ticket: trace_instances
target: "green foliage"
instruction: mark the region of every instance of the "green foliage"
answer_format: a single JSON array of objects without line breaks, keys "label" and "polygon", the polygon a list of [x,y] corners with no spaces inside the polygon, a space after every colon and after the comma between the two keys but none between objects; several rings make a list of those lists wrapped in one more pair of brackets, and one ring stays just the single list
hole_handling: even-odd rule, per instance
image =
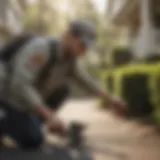
[{"label": "green foliage", "polygon": [[108,71],[101,72],[101,77],[103,84],[104,88],[105,88],[110,92],[112,93],[114,90],[114,84],[113,73],[111,72],[114,72],[110,69],[106,70]]},{"label": "green foliage", "polygon": [[23,27],[25,31],[30,31],[35,32],[40,34],[49,35],[54,34],[56,35],[63,31],[63,26],[61,23],[61,18],[65,21],[66,14],[64,17],[60,17],[59,12],[57,12],[57,10],[50,5],[49,1],[43,1],[42,5],[39,1],[30,7],[28,9],[25,15],[23,23]]},{"label": "green foliage", "polygon": [[[153,113],[154,116],[160,124],[160,89],[159,85],[160,79],[160,64],[158,63],[147,65],[149,64],[139,64],[129,65],[110,70],[110,71],[103,72],[102,77],[103,81],[105,84],[106,90],[111,90],[109,91],[117,95],[118,95],[127,101],[130,107],[130,115],[132,116],[136,116],[136,117],[149,115]],[[106,79],[111,78],[109,83],[109,80]]]},{"label": "green foliage", "polygon": [[160,54],[156,53],[151,53],[153,54],[148,54],[150,55],[146,57],[145,60],[146,63],[150,63],[159,62],[160,60]]},{"label": "green foliage", "polygon": [[107,24],[103,22],[102,24],[102,22],[97,25],[97,34],[98,36],[97,41],[97,45],[96,47],[98,55],[99,55],[100,63],[104,64],[103,67],[106,66],[108,65],[106,64],[111,64],[110,57],[112,57],[113,49],[114,47],[115,49],[115,45],[120,45],[120,43],[122,35],[120,35],[124,32],[119,31],[119,29],[114,26],[110,25]]},{"label": "green foliage", "polygon": [[39,12],[39,6],[37,5],[33,5],[31,8],[30,6],[26,12],[26,16],[25,16],[22,24],[23,24],[24,31],[25,30],[30,31],[30,30],[34,31],[38,31],[36,30],[39,29],[39,22],[38,24],[39,20],[38,18]]},{"label": "green foliage", "polygon": [[155,109],[154,107],[154,113],[153,113],[157,123],[160,125],[160,67],[158,64],[152,71],[152,75],[149,80],[149,86],[152,94],[151,96],[151,100],[154,105]]},{"label": "green foliage", "polygon": [[147,74],[143,73],[143,74],[132,73],[132,75],[127,75],[129,76],[124,75],[123,77],[122,84],[122,95],[126,100],[130,107],[130,114],[134,116],[142,116],[146,114],[150,114],[151,113],[153,108],[151,103],[150,100],[150,96],[148,86],[148,78],[149,78]]},{"label": "green foliage", "polygon": [[127,48],[116,48],[113,52],[110,57],[111,59],[110,61],[112,66],[116,67],[124,65],[131,63],[133,59],[133,55],[131,51]]},{"label": "green foliage", "polygon": [[[30,31],[35,32],[39,34],[50,35],[57,35],[62,34],[68,22],[68,21],[81,18],[88,19],[95,23],[97,31],[97,45],[94,50],[97,54],[99,66],[102,68],[106,67],[107,61],[107,53],[110,52],[114,45],[117,44],[120,38],[120,33],[122,32],[117,32],[117,28],[111,25],[106,24],[104,20],[103,21],[101,15],[98,14],[97,11],[94,6],[90,0],[73,0],[72,2],[72,6],[71,13],[73,9],[73,12],[74,16],[69,13],[63,13],[55,7],[51,5],[50,6],[52,0],[47,0],[45,1],[38,1],[28,8],[25,15],[23,19],[23,25],[24,31]],[[55,5],[57,4],[56,2]]]},{"label": "green foliage", "polygon": [[150,101],[150,97],[149,92],[150,94],[148,87],[149,72],[149,68],[146,67],[148,66],[142,65],[132,65],[124,67],[123,67],[120,69],[115,70],[114,74],[115,84],[115,88],[114,92],[126,100],[129,105],[130,113],[131,116],[141,116],[149,114],[152,112],[153,107]]},{"label": "green foliage", "polygon": [[[99,18],[100,18],[98,14],[96,9],[95,8],[93,4],[90,0],[87,0],[83,1],[85,0],[78,1],[74,0],[73,3],[74,1],[74,7],[76,8],[76,12],[75,14],[76,18],[85,19],[91,20],[91,21],[97,25],[98,23],[99,25]],[[83,6],[83,10],[82,8]]]},{"label": "green foliage", "polygon": [[[114,93],[114,83],[113,70],[111,69],[106,70],[108,71],[101,71],[100,76],[101,82],[102,80],[102,85],[105,91],[106,90],[107,92]],[[105,99],[105,102],[103,99],[99,98],[98,103],[99,106],[105,108],[107,107],[107,103]]]}]

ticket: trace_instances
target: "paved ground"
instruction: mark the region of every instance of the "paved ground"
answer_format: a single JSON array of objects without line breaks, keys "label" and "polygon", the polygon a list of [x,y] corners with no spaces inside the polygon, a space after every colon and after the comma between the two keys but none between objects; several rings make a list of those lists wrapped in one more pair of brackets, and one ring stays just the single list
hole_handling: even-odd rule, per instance
[{"label": "paved ground", "polygon": [[[77,120],[86,123],[87,127],[86,134],[86,141],[88,144],[90,149],[93,156],[92,160],[160,160],[160,154],[159,150],[160,146],[160,138],[153,129],[149,126],[143,126],[134,122],[123,120],[113,116],[113,114],[99,110],[94,101],[90,100],[72,100],[67,103],[61,111],[59,116],[63,118],[68,123],[73,120]],[[66,160],[66,155],[64,155],[64,151],[60,151],[60,155],[63,155]],[[48,138],[49,141],[51,141],[55,138]],[[76,158],[74,158],[67,158],[71,160]],[[0,158],[1,160],[5,158]],[[49,137],[51,136],[46,136]]]},{"label": "paved ground", "polygon": [[129,122],[125,120],[120,119],[107,112],[101,111],[96,107],[96,102],[89,100],[76,100],[74,101],[69,101],[61,111],[60,116],[68,122],[74,120],[82,121],[87,124],[88,128],[86,132],[87,141],[90,147],[93,154],[95,160],[160,160],[160,154],[159,150],[160,146],[160,138],[152,128],[148,126],[143,126],[134,122]]}]

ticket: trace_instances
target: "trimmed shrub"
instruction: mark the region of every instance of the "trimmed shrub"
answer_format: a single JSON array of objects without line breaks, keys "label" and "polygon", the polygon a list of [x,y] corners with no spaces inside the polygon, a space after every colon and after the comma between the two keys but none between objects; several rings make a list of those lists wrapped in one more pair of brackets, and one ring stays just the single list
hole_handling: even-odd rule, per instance
[{"label": "trimmed shrub", "polygon": [[106,90],[110,92],[111,93],[113,93],[114,89],[114,79],[112,73],[113,72],[109,72],[106,76],[105,79],[105,83],[104,81]]},{"label": "trimmed shrub", "polygon": [[111,93],[118,95],[127,101],[130,107],[130,116],[138,117],[152,115],[155,117],[157,123],[160,124],[160,63],[156,63],[152,64],[137,64],[124,66],[116,69],[110,70],[106,72],[103,73],[103,81],[105,85],[106,91],[108,88]]},{"label": "trimmed shrub", "polygon": [[[108,77],[110,77],[112,72],[111,69],[107,69],[107,71],[102,71],[100,75],[102,76],[100,76],[101,78],[104,90],[109,91],[110,91],[112,87],[108,87],[111,85],[109,84],[108,83]],[[102,100],[104,99],[98,98],[98,104],[100,107],[107,108],[107,106],[106,101]]]},{"label": "trimmed shrub", "polygon": [[114,80],[112,74],[113,70],[109,69],[106,71],[104,71],[101,73],[101,77],[103,84],[104,89],[110,91],[108,92],[113,92],[114,87],[112,86],[114,85],[113,80]]},{"label": "trimmed shrub", "polygon": [[123,87],[122,92],[123,98],[124,96],[131,108],[130,109],[130,111],[131,115],[136,116],[142,116],[147,114],[147,115],[151,113],[153,108],[151,103],[150,100],[150,96],[148,86],[148,75],[144,73],[145,74],[137,74],[135,73],[131,75],[127,75],[123,77],[122,84],[121,84]]},{"label": "trimmed shrub", "polygon": [[151,75],[153,67],[148,65],[140,64],[142,65],[132,65],[115,70],[114,74],[115,84],[115,94],[117,94],[124,98],[128,103],[130,108],[130,115],[135,117],[144,116],[151,114],[153,110],[153,104],[150,98],[151,96],[149,85],[148,86],[149,79]]},{"label": "trimmed shrub", "polygon": [[[104,90],[108,92],[113,93],[114,89],[114,79],[112,74],[113,70],[111,69],[107,69],[106,71],[102,71],[100,75],[101,75],[101,78]],[[100,107],[107,108],[107,104],[106,100],[104,101],[103,99],[99,98],[98,100],[98,104]]]},{"label": "trimmed shrub", "polygon": [[115,49],[112,53],[110,59],[111,57],[111,60],[112,66],[116,67],[124,65],[131,63],[131,62],[133,59],[133,55],[131,51],[129,49],[125,48],[119,48]]},{"label": "trimmed shrub", "polygon": [[153,114],[156,121],[159,126],[160,124],[160,66],[157,65],[152,72],[152,76],[150,77],[149,84],[150,90],[152,94],[151,96],[151,100],[154,105],[154,110]]},{"label": "trimmed shrub", "polygon": [[152,53],[154,54],[152,54],[145,58],[145,62],[148,63],[160,62],[160,54]]}]

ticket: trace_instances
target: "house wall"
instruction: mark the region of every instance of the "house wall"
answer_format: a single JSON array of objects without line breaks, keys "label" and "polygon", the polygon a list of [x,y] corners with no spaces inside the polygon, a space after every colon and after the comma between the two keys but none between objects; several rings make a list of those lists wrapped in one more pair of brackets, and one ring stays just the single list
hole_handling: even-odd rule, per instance
[{"label": "house wall", "polygon": [[146,56],[155,53],[159,53],[160,55],[160,46],[159,48],[160,40],[160,26],[155,26],[155,19],[153,15],[154,15],[155,10],[158,5],[160,6],[160,3],[156,3],[156,1],[154,0],[141,0],[141,11],[139,16],[140,18],[139,31],[138,29],[136,37],[132,37],[134,40],[133,46],[132,46],[134,53],[138,56],[136,57],[142,58]]},{"label": "house wall", "polygon": [[[143,58],[148,55],[154,53],[152,52],[156,52],[160,51],[159,49],[160,49],[158,40],[160,40],[160,32],[159,31],[160,25],[158,28],[154,26],[153,20],[154,22],[153,16],[153,12],[159,3],[158,0],[141,0],[136,2],[138,2],[134,9],[132,6],[132,11],[128,11],[126,7],[126,5],[128,1],[118,1],[122,3],[121,4],[115,12],[115,10],[113,6],[119,4],[110,4],[112,3],[116,3],[116,0],[113,1],[111,0],[109,6],[110,7],[110,11],[108,12],[110,19],[113,19],[113,22],[120,26],[125,26],[128,30],[128,35],[126,39],[128,45],[133,51],[138,58]],[[118,14],[118,12],[122,12],[123,10],[123,18],[121,14]],[[139,10],[136,10],[136,6],[137,8]],[[117,17],[115,22],[115,20],[115,17]],[[160,6],[159,9],[160,11]],[[159,38],[155,38],[158,37],[159,37]]]},{"label": "house wall", "polygon": [[[153,49],[153,28],[151,18],[151,12],[150,8],[151,4],[150,5],[151,1],[152,0],[141,0],[141,5],[140,20],[141,24],[140,22],[140,31],[138,37],[140,39],[139,41],[139,45],[137,48],[139,54],[138,56],[143,58],[143,57],[148,55],[152,53]],[[139,50],[138,48],[139,47]]]},{"label": "house wall", "polygon": [[105,13],[109,16],[107,16],[109,19],[117,15],[122,8],[123,8],[125,4],[128,0],[108,0],[107,9],[107,13]]}]

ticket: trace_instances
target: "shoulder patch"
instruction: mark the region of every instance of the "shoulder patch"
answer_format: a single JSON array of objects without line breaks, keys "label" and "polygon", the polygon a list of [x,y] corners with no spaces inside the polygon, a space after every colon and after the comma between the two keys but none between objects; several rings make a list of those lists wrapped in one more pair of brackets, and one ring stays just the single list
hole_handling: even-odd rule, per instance
[{"label": "shoulder patch", "polygon": [[37,70],[38,69],[45,63],[45,59],[44,55],[38,54],[36,54],[31,57],[30,58],[28,61],[27,66],[28,67],[33,70]]}]

